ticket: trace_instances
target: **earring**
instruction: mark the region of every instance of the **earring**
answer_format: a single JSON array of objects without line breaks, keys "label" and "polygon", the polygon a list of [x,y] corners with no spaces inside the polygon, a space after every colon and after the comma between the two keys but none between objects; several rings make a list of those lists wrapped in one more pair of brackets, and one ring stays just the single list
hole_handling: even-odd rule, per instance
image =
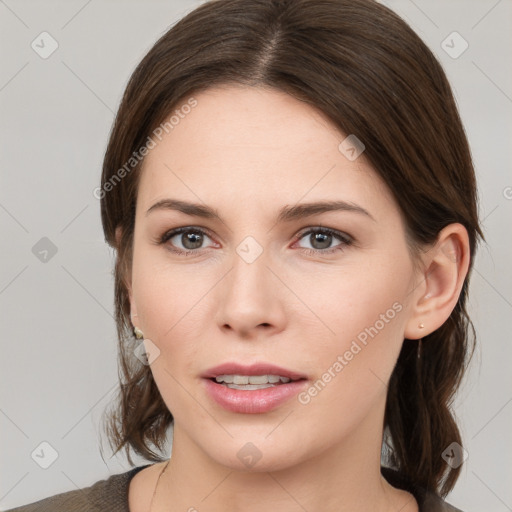
[{"label": "earring", "polygon": [[418,326],[419,329],[423,329],[425,327],[423,323],[420,323]]},{"label": "earring", "polygon": [[139,340],[144,338],[144,335],[142,331],[138,327],[134,327],[134,333],[136,338],[139,339]]}]

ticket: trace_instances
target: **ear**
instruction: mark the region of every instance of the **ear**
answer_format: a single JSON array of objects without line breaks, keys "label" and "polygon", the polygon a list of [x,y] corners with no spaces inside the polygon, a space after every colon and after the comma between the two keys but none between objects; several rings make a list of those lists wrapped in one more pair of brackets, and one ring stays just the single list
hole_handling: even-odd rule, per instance
[{"label": "ear", "polygon": [[[132,324],[137,327],[138,320],[138,316],[136,307],[135,302],[133,299],[132,283],[131,278],[131,274],[129,270],[126,265],[122,269],[123,274],[122,278],[124,282],[128,292],[130,304],[131,313],[130,313]],[[119,225],[115,231],[116,246],[119,250],[122,236],[122,229]]]},{"label": "ear", "polygon": [[411,314],[404,333],[406,339],[419,339],[431,333],[440,327],[449,317],[456,305],[465,279],[469,270],[470,259],[469,238],[466,229],[459,222],[447,226],[440,232],[435,244],[422,255],[423,269],[413,293],[414,297]]}]

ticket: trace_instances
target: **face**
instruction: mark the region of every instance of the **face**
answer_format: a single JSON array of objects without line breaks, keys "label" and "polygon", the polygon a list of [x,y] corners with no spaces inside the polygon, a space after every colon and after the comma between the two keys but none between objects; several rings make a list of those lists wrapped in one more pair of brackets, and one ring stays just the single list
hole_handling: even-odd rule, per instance
[{"label": "face", "polygon": [[[399,208],[383,181],[361,156],[351,161],[338,147],[345,138],[320,112],[284,93],[267,89],[232,86],[210,89],[193,97],[197,102],[146,156],[138,189],[130,295],[133,323],[143,330],[152,361],[151,370],[162,397],[174,417],[174,447],[186,447],[205,459],[227,467],[267,471],[296,465],[318,455],[351,447],[355,457],[370,441],[379,447],[387,385],[403,341],[416,277]],[[172,201],[195,204],[216,215],[177,207]],[[338,209],[301,207],[314,203],[338,203]],[[214,382],[219,375],[227,375],[225,384]],[[274,384],[275,378],[256,377],[266,375],[285,377]]]}]

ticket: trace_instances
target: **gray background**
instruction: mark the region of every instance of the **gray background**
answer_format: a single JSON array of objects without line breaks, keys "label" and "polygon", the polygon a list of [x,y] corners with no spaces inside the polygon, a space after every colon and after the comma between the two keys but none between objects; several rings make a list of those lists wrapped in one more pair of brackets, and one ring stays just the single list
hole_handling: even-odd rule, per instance
[{"label": "gray background", "polygon": [[[104,243],[99,214],[99,203],[92,194],[99,181],[102,159],[115,111],[132,70],[161,34],[201,2],[180,0],[142,2],[113,0],[46,1],[0,0],[1,66],[0,70],[1,142],[0,220],[1,224],[0,309],[2,321],[1,394],[0,411],[1,449],[0,506],[2,510],[91,484],[110,475],[131,468],[123,456],[113,457],[105,441],[101,455],[99,417],[114,395],[117,384],[116,338],[113,318],[112,253]],[[385,3],[402,16],[437,54],[453,86],[471,144],[479,179],[481,217],[487,240],[478,253],[471,288],[470,306],[480,343],[470,373],[455,402],[468,454],[459,482],[447,501],[467,511],[512,511],[512,373],[510,369],[512,350],[509,322],[512,313],[511,226],[512,197],[511,146],[512,74],[511,70],[512,26],[512,2],[508,0],[389,0]],[[58,42],[58,49],[44,60],[30,45],[45,30]],[[447,54],[441,43],[456,30],[470,46],[456,59]],[[59,457],[45,470],[31,458],[49,463],[52,451],[41,442],[49,442]],[[447,39],[453,53],[461,50],[463,42],[454,35]]]}]

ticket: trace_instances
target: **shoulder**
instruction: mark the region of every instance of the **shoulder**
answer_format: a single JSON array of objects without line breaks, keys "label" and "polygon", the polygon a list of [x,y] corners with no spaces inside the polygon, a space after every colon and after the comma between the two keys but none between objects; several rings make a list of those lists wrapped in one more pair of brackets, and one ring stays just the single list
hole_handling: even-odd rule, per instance
[{"label": "shoulder", "polygon": [[418,503],[419,508],[419,512],[463,512],[463,511],[449,504],[436,494],[429,491],[408,485],[404,482],[400,475],[396,470],[382,466],[381,468],[381,472],[388,482],[395,487],[403,489],[413,494]]},{"label": "shoulder", "polygon": [[420,510],[420,512],[464,512],[459,509],[451,505],[442,499],[438,496],[431,493],[427,493],[429,494],[424,495]]},{"label": "shoulder", "polygon": [[27,505],[8,510],[7,512],[100,512],[107,510],[110,512],[129,512],[128,503],[128,491],[130,482],[135,475],[148,466],[147,465],[134,468],[124,473],[110,476],[109,478],[101,480],[89,487],[55,495]]}]

